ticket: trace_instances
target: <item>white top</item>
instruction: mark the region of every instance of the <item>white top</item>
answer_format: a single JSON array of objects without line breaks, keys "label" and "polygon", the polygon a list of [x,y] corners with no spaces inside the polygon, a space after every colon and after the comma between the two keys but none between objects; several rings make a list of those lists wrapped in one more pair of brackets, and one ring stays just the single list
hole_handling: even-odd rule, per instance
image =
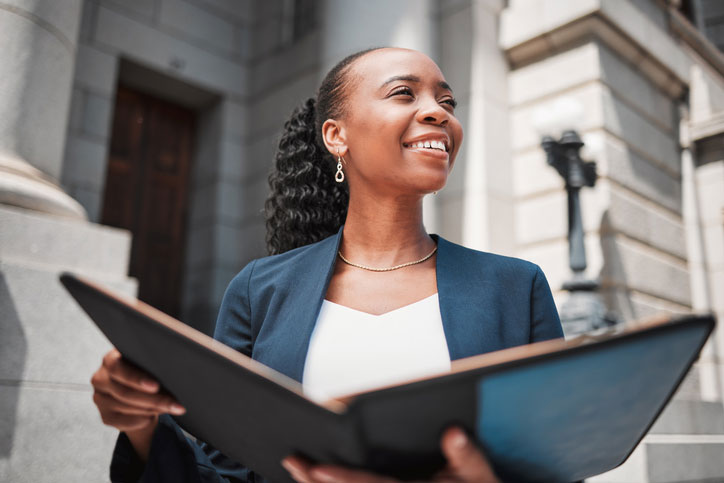
[{"label": "white top", "polygon": [[321,401],[407,380],[450,370],[451,364],[441,318],[437,293],[422,300],[380,315],[374,315],[324,300],[312,334],[303,372],[303,388],[306,395],[315,400]]}]

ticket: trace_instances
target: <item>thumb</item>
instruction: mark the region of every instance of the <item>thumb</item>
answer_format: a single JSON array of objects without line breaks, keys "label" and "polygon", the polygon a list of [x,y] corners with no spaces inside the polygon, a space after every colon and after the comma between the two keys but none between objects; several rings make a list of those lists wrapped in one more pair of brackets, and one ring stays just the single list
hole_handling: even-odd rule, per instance
[{"label": "thumb", "polygon": [[455,427],[447,430],[442,437],[441,448],[444,455],[448,463],[447,471],[455,476],[465,482],[499,482],[490,465],[481,450],[470,440],[462,429]]}]

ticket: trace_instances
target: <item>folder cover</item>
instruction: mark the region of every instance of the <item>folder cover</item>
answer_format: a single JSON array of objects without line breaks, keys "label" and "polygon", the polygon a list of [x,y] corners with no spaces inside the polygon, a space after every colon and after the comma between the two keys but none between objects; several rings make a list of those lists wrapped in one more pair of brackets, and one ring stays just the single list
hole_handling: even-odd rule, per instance
[{"label": "folder cover", "polygon": [[542,342],[453,361],[452,371],[321,403],[306,398],[299,383],[255,361],[138,300],[118,294],[91,281],[68,273],[61,275],[61,282],[124,357],[153,375],[188,411],[176,420],[185,430],[272,481],[292,481],[279,462],[293,452],[316,462],[340,464],[407,479],[427,478],[445,465],[438,445],[443,430],[453,424],[463,426],[477,441],[493,465],[498,476],[505,481],[576,481],[605,472],[623,463],[650,428],[689,370],[716,323],[711,315],[697,315],[647,322],[613,334]]}]

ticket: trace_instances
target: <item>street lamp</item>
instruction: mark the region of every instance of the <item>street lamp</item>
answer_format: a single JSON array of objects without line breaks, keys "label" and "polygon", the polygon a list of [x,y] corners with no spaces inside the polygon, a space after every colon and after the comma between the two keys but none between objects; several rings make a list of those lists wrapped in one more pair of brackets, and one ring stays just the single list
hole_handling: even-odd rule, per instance
[{"label": "street lamp", "polygon": [[554,168],[565,181],[565,187],[568,193],[568,232],[570,267],[574,274],[573,280],[564,285],[565,290],[595,289],[595,282],[583,280],[583,273],[587,267],[584,239],[584,233],[579,192],[584,186],[593,187],[597,179],[596,166],[595,162],[587,162],[582,160],[579,153],[583,144],[577,132],[572,130],[566,130],[557,142],[550,136],[543,136],[541,144],[547,156],[547,163]]},{"label": "street lamp", "polygon": [[[597,292],[600,286],[599,280],[587,279],[584,273],[587,267],[580,195],[580,190],[584,187],[593,187],[597,181],[596,162],[582,160],[580,151],[584,144],[576,130],[565,129],[558,141],[548,134],[542,136],[541,145],[547,155],[547,163],[555,169],[564,180],[568,198],[568,225],[569,265],[573,274],[571,279],[565,282],[562,287],[571,294],[560,308],[560,315],[566,337],[595,331],[615,325],[615,318],[608,313]],[[559,126],[568,121],[568,127],[579,123],[550,116],[550,110],[544,115],[548,118],[541,121],[539,116],[538,125],[539,131],[544,132],[555,124]],[[569,100],[560,105],[563,116],[582,117],[582,109]]]}]

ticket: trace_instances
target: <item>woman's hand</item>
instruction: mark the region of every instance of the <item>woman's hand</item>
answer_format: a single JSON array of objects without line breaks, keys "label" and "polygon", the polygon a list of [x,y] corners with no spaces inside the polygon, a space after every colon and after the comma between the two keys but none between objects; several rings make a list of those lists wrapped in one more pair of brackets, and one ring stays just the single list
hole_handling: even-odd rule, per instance
[{"label": "woman's hand", "polygon": [[[433,477],[432,482],[456,482],[495,483],[499,482],[482,452],[469,439],[460,428],[450,428],[444,434],[441,440],[441,447],[448,464],[444,469]],[[333,465],[312,465],[299,457],[291,456],[283,459],[282,464],[296,481],[303,483],[394,483],[395,479]]]},{"label": "woman's hand", "polygon": [[170,396],[160,392],[160,385],[149,375],[123,360],[119,350],[113,349],[104,356],[101,367],[95,372],[90,381],[94,389],[93,400],[99,411],[103,423],[125,432],[141,459],[145,461],[149,453],[152,436],[158,422],[158,416],[163,413],[179,415],[184,413],[185,409]]}]

